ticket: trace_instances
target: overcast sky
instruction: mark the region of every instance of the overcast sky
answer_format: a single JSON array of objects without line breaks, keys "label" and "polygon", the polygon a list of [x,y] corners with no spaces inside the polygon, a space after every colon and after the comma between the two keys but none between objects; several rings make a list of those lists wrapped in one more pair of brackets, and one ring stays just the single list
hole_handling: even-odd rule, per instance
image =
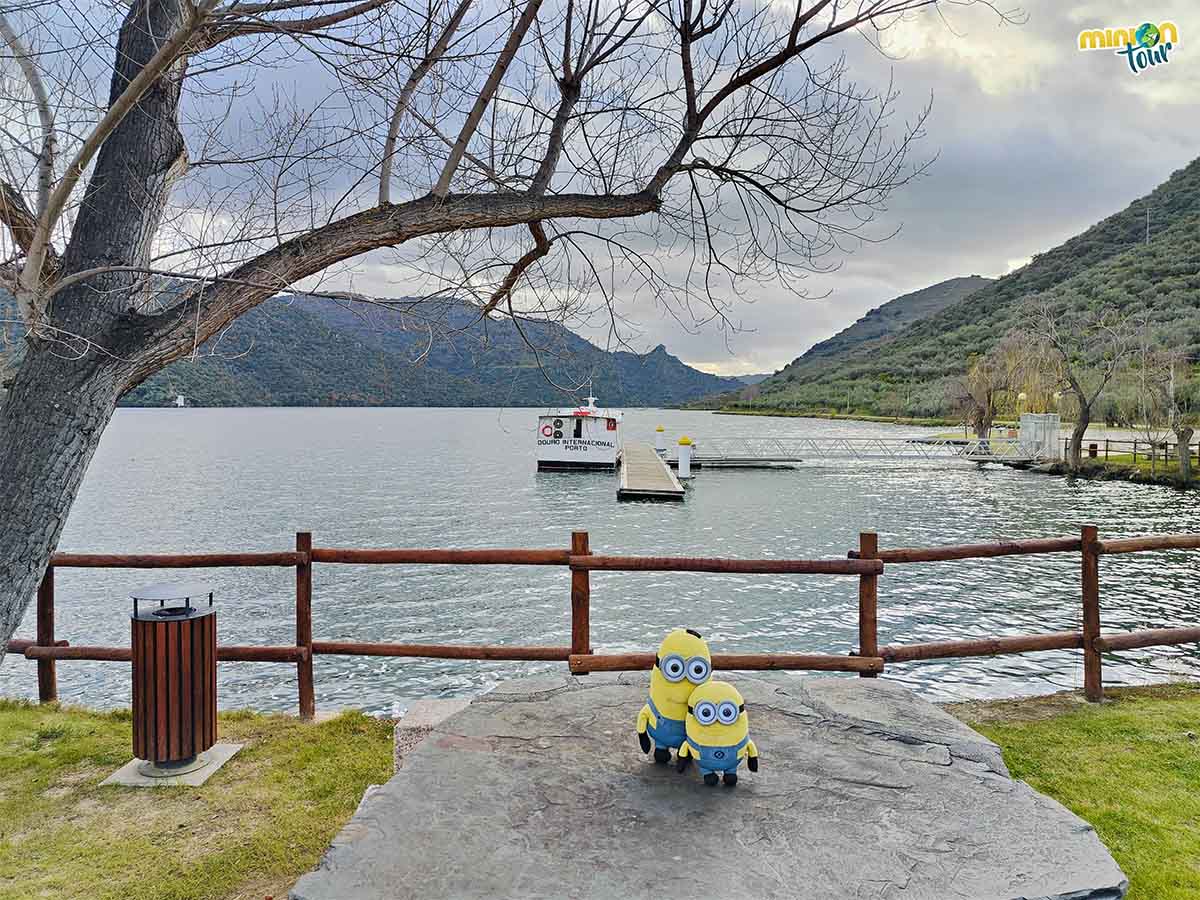
[{"label": "overcast sky", "polygon": [[[1024,0],[1029,19],[1026,25],[997,27],[995,16],[982,9],[949,9],[950,30],[935,16],[923,16],[888,37],[897,60],[884,59],[859,38],[844,44],[863,82],[885,85],[890,68],[902,93],[902,110],[909,115],[932,97],[933,108],[922,150],[939,157],[928,176],[895,194],[883,222],[903,229],[890,243],[861,247],[836,273],[809,279],[813,295],[832,291],[827,299],[802,301],[781,291],[762,290],[733,310],[744,331],[729,336],[711,328],[690,335],[673,319],[644,308],[631,312],[641,328],[640,350],[662,343],[684,360],[710,371],[735,374],[775,370],[888,299],[951,277],[973,274],[1000,276],[1141,196],[1200,153],[1200,50],[1200,7],[1192,0],[1166,0],[1157,3]],[[1176,22],[1181,35],[1171,63],[1133,77],[1124,60],[1107,51],[1078,52],[1077,35],[1084,27],[1130,27],[1147,20]]]}]

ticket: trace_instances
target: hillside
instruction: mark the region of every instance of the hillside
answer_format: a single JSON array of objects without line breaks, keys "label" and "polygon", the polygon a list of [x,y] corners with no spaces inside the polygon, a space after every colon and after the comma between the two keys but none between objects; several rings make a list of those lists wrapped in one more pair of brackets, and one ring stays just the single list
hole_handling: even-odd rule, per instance
[{"label": "hillside", "polygon": [[736,382],[693,370],[660,347],[645,355],[606,352],[555,323],[536,320],[480,319],[470,307],[450,301],[405,304],[403,311],[303,296],[266,302],[238,320],[220,339],[205,346],[198,360],[176,362],[124,397],[124,405],[165,405],[179,392],[199,406],[344,405],[411,406],[547,405],[570,401],[570,395],[549,382],[573,389],[591,377],[594,392],[606,404],[633,406],[670,405],[729,388]]},{"label": "hillside", "polygon": [[203,346],[198,359],[175,362],[123,397],[122,406],[164,406],[182,393],[193,406],[402,406],[425,405],[479,405],[485,402],[484,394],[469,381],[426,366],[414,366],[332,327],[297,305],[275,300],[260,305],[240,318],[223,336]]},{"label": "hillside", "polygon": [[857,352],[866,345],[894,335],[913,323],[938,313],[992,282],[989,278],[973,275],[950,279],[896,298],[873,309],[850,326],[830,338],[815,345],[778,373],[776,377],[817,370],[830,360]]},{"label": "hillside", "polygon": [[[1190,334],[1195,327],[1195,271],[1200,262],[1193,245],[1200,222],[1200,163],[1198,159],[1179,171],[1150,194],[1049,251],[1035,256],[1029,264],[969,294],[963,299],[882,338],[867,341],[809,363],[793,364],[760,385],[759,404],[814,409],[846,409],[884,415],[935,415],[944,411],[943,380],[962,372],[972,354],[984,352],[1008,330],[1018,303],[1032,294],[1047,293],[1064,303],[1074,303],[1081,297],[1114,302],[1123,298],[1152,305],[1162,327]],[[1150,246],[1145,244],[1145,208],[1154,210]]]}]

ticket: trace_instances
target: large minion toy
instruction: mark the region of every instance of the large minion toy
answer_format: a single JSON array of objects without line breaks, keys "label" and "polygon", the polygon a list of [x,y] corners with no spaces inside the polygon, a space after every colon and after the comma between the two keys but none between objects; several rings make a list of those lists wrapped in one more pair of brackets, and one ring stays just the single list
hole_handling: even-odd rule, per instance
[{"label": "large minion toy", "polygon": [[686,736],[685,718],[687,714],[688,700],[694,689],[708,680],[711,674],[711,656],[707,644],[697,632],[691,630],[675,629],[667,635],[658,649],[650,680],[649,699],[639,712],[637,723],[638,737],[643,753],[649,753],[653,741],[655,762],[669,763],[671,749],[679,749]]},{"label": "large minion toy", "polygon": [[758,772],[758,750],[748,733],[748,721],[742,696],[731,684],[721,681],[710,681],[694,689],[689,700],[686,719],[686,737],[678,752],[678,771],[683,772],[694,758],[707,785],[717,785],[719,775],[723,775],[725,785],[730,786],[737,784],[737,770],[743,758],[747,758],[749,771]]}]

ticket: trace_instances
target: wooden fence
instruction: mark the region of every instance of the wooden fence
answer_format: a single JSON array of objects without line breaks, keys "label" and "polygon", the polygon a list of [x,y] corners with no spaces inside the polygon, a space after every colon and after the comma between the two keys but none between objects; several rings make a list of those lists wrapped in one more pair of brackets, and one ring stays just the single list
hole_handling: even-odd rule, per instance
[{"label": "wooden fence", "polygon": [[[1174,437],[1153,441],[1142,439],[1084,439],[1082,446],[1082,455],[1086,458],[1109,460],[1113,456],[1132,456],[1132,464],[1136,465],[1140,460],[1144,462],[1158,461],[1166,467],[1173,463],[1177,465],[1180,455]],[[1200,442],[1188,445],[1189,455],[1194,462],[1200,463]],[[1062,438],[1064,459],[1069,455],[1070,438]]]},{"label": "wooden fence", "polygon": [[[849,576],[858,578],[858,650],[850,655],[802,653],[713,654],[715,669],[842,671],[874,678],[889,663],[1073,649],[1083,650],[1085,694],[1090,701],[1102,700],[1102,653],[1200,641],[1200,627],[1177,627],[1104,634],[1101,630],[1099,577],[1100,559],[1106,555],[1200,548],[1200,534],[1165,535],[1101,541],[1095,526],[1083,526],[1080,536],[920,548],[880,549],[876,533],[861,533],[858,549],[849,552],[846,559],[786,560],[596,555],[591,551],[587,532],[573,532],[570,546],[559,549],[488,549],[466,550],[314,548],[310,532],[297,533],[295,551],[271,553],[148,554],[118,555],[55,553],[38,590],[35,640],[12,639],[7,650],[37,662],[39,698],[44,702],[57,700],[57,660],[131,661],[130,647],[72,645],[55,637],[55,569],[71,567],[140,568],[285,567],[295,570],[295,644],[282,646],[219,645],[218,661],[288,663],[297,666],[299,714],[308,719],[315,711],[313,656],[346,655],[566,662],[572,673],[650,669],[654,662],[654,652],[615,654],[594,653],[590,641],[591,571],[732,573]],[[570,569],[571,636],[569,646],[536,646],[319,641],[313,638],[313,565],[501,565],[563,567]],[[887,566],[1021,555],[1077,553],[1081,561],[1081,630],[967,640],[878,645],[878,583]]]}]

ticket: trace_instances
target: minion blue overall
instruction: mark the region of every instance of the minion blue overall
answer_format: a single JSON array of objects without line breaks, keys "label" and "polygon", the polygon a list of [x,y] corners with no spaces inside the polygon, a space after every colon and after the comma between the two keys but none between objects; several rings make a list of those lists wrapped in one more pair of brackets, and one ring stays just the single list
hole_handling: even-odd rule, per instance
[{"label": "minion blue overall", "polygon": [[686,737],[685,721],[689,697],[696,686],[708,680],[711,674],[711,657],[708,646],[696,631],[676,629],[667,635],[658,649],[651,675],[648,701],[640,710],[637,721],[637,729],[640,746],[644,753],[649,753],[653,740],[655,762],[669,763],[671,749],[679,749]]},{"label": "minion blue overall", "polygon": [[686,737],[678,752],[678,771],[683,772],[692,760],[696,761],[706,784],[714,786],[721,777],[727,786],[737,785],[737,770],[743,758],[747,759],[750,771],[758,772],[758,750],[748,733],[748,720],[743,699],[738,691],[728,682],[711,681],[696,688],[690,697],[685,727]]}]

